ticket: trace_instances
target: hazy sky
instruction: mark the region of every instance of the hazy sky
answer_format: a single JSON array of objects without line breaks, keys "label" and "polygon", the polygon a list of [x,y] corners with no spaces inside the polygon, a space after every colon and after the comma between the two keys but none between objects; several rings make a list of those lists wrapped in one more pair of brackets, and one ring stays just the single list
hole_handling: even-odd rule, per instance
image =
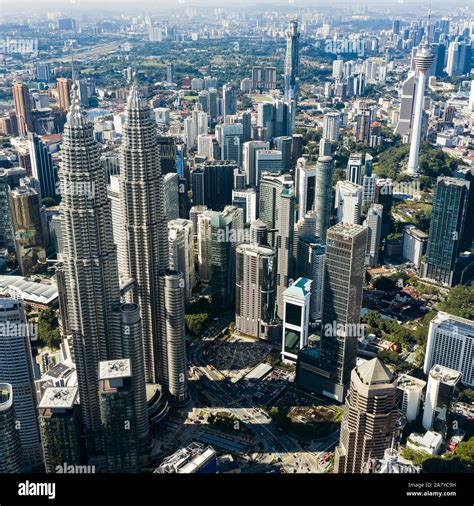
[{"label": "hazy sky", "polygon": [[428,0],[424,1],[416,0],[98,0],[0,0],[0,14],[11,15],[18,15],[24,13],[26,17],[31,13],[53,11],[60,11],[71,14],[75,12],[79,14],[86,13],[92,15],[97,11],[134,12],[139,14],[143,11],[156,12],[188,6],[197,7],[238,7],[250,10],[254,9],[275,7],[282,10],[286,7],[295,10],[302,8],[312,7],[316,9],[326,7],[365,6],[378,7],[377,11],[415,12],[427,10],[431,4],[436,15],[437,7],[442,7],[443,11],[438,13],[445,15],[445,8],[448,2],[452,13],[454,8],[474,6],[472,0]]}]

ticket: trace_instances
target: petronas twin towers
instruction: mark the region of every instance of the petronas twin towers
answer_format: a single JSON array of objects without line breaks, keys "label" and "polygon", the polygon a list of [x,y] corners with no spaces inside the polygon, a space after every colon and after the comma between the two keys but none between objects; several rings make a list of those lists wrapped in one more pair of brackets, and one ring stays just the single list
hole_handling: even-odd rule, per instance
[{"label": "petronas twin towers", "polygon": [[[122,358],[131,358],[135,405],[135,421],[139,441],[144,448],[149,438],[146,392],[146,383],[160,383],[163,393],[176,403],[187,400],[184,317],[184,284],[181,273],[168,270],[167,221],[164,208],[164,186],[161,174],[156,127],[151,118],[149,106],[139,98],[137,82],[132,85],[127,104],[120,158],[121,203],[124,220],[117,262],[117,248],[113,240],[111,206],[107,196],[105,174],[100,162],[100,145],[94,140],[93,126],[80,111],[77,87],[73,86],[71,106],[64,131],[60,169],[62,234],[64,249],[61,256],[66,284],[66,301],[74,350],[84,428],[91,448],[96,452],[100,444],[96,442],[101,431],[98,368],[99,361]],[[131,283],[133,288],[121,298],[120,281]]]}]

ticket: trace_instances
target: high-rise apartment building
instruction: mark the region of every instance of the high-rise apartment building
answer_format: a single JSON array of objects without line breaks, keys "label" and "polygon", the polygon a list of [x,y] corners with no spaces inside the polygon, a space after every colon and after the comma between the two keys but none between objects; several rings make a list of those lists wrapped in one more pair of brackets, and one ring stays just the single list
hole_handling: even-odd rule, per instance
[{"label": "high-rise apartment building", "polygon": [[57,91],[59,104],[60,108],[64,110],[64,111],[68,111],[71,105],[71,92],[73,83],[71,79],[63,78],[57,78]]},{"label": "high-rise apartment building", "polygon": [[20,83],[15,83],[13,86],[13,94],[18,130],[18,134],[23,137],[26,137],[27,133],[33,131],[33,120],[31,98],[28,87],[24,84]]},{"label": "high-rise apartment building", "polygon": [[268,326],[275,320],[276,274],[275,252],[270,247],[254,243],[252,244],[240,244],[236,249],[236,273],[235,277],[236,303],[236,328],[242,333],[258,338],[268,338]]}]

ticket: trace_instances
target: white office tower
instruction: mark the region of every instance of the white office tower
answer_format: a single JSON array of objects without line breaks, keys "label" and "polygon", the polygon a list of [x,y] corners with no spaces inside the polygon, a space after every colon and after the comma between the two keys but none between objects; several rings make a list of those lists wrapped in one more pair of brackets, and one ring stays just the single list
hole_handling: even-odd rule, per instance
[{"label": "white office tower", "polygon": [[36,404],[30,337],[25,313],[20,300],[6,297],[0,299],[0,382],[11,384],[15,406],[16,417],[19,423],[19,433],[23,457],[23,463],[25,471],[31,471],[37,469],[42,463],[41,445],[37,420]]},{"label": "white office tower", "polygon": [[11,473],[22,473],[22,453],[20,437],[20,432],[17,427],[17,417],[15,411],[13,400],[13,390],[12,385],[5,383],[0,383],[0,474]]},{"label": "white office tower", "polygon": [[432,64],[434,59],[428,40],[425,38],[417,52],[415,59],[416,68],[418,72],[417,76],[416,95],[414,105],[414,112],[412,129],[411,134],[410,153],[407,168],[407,173],[414,176],[418,175],[418,160],[422,129],[422,123],[424,100],[424,95],[426,80],[426,75]]},{"label": "white office tower", "polygon": [[312,210],[314,205],[315,195],[316,166],[307,165],[305,157],[297,160],[296,173],[296,191],[298,202],[298,220],[302,219],[308,211]]},{"label": "white office tower", "polygon": [[236,327],[239,332],[258,338],[267,339],[269,325],[275,320],[276,274],[275,252],[269,246],[254,244],[241,244],[236,249],[236,278],[235,282],[236,298]]},{"label": "white office tower", "polygon": [[411,463],[407,462],[402,462],[398,450],[392,447],[386,449],[384,453],[384,457],[380,459],[371,459],[368,464],[368,472],[376,474],[406,474],[421,473],[421,466],[415,466]]},{"label": "white office tower", "polygon": [[344,67],[344,61],[338,57],[337,59],[333,61],[332,72],[332,77],[336,79],[340,79],[343,77]]},{"label": "white office tower", "polygon": [[403,257],[412,262],[417,269],[421,269],[422,258],[426,251],[428,239],[428,234],[418,229],[412,225],[404,226],[403,237]]},{"label": "white office tower", "polygon": [[[135,80],[131,88],[126,107],[126,118],[120,150],[120,192],[122,200],[126,242],[124,243],[126,263],[124,271],[119,273],[124,280],[133,279],[135,283],[132,291],[126,294],[127,301],[137,303],[141,310],[145,369],[146,383],[159,383],[164,387],[167,370],[166,343],[166,309],[163,291],[164,282],[163,277],[169,263],[169,254],[167,220],[165,213],[164,181],[161,173],[159,149],[156,126],[151,118],[149,106],[139,96],[138,85]],[[184,328],[184,321],[180,325]]]},{"label": "white office tower", "polygon": [[256,152],[260,150],[269,150],[269,143],[265,141],[250,141],[243,144],[243,170],[246,175],[246,179],[247,185],[252,186],[257,186],[256,167]]},{"label": "white office tower", "polygon": [[164,129],[169,128],[170,124],[170,108],[160,107],[159,108],[155,108],[153,111],[155,120],[159,128]]},{"label": "white office tower", "polygon": [[334,142],[338,141],[339,137],[339,133],[341,125],[341,114],[338,112],[329,112],[324,115],[323,122],[323,129],[322,138]]},{"label": "white office tower", "polygon": [[212,234],[211,217],[207,210],[198,215],[197,236],[198,264],[199,277],[201,282],[206,285],[210,284],[212,275],[211,268],[212,240]]},{"label": "white office tower", "polygon": [[321,321],[323,300],[326,249],[323,241],[305,234],[304,231],[300,231],[298,239],[297,258],[297,275],[310,279],[312,281],[311,288],[310,311],[310,318],[312,322]]},{"label": "white office tower", "polygon": [[197,115],[197,127],[196,138],[200,135],[207,135],[209,131],[209,117],[207,113],[203,111],[199,111]]},{"label": "white office tower", "polygon": [[430,323],[425,356],[424,369],[425,375],[429,372],[435,364],[438,364],[459,371],[462,375],[461,382],[470,388],[474,388],[474,321],[470,320],[443,312],[439,312],[436,316]]},{"label": "white office tower", "polygon": [[124,235],[125,231],[124,225],[123,208],[120,196],[120,184],[118,175],[112,175],[110,178],[110,182],[107,188],[107,195],[109,199],[111,207],[113,237],[117,250],[119,273],[125,261],[120,255],[125,249],[120,246],[124,243],[125,239]]},{"label": "white office tower", "polygon": [[357,153],[355,154],[351,154],[349,158],[347,167],[346,180],[354,183],[358,185],[362,184],[363,167],[362,154]]},{"label": "white office tower", "polygon": [[282,169],[282,152],[277,150],[257,150],[255,155],[256,177],[257,178],[256,183],[258,187],[259,184],[263,173],[277,174],[281,173]]},{"label": "white office tower", "polygon": [[192,290],[195,285],[194,243],[193,229],[193,225],[192,221],[183,219],[177,219],[168,222],[168,241],[169,239],[170,268],[182,272],[185,283],[186,304],[190,302],[192,295]]},{"label": "white office tower", "polygon": [[[76,366],[84,429],[90,451],[94,452],[100,449],[99,437],[101,424],[100,418],[98,368],[99,361],[109,358],[124,358],[124,329],[120,328],[120,295],[116,247],[113,239],[111,207],[106,191],[105,173],[100,162],[100,146],[94,139],[92,123],[87,122],[80,109],[77,90],[73,85],[73,98],[64,131],[59,174],[62,198],[60,207],[63,245],[62,258],[66,290],[66,299],[69,327],[71,332]],[[73,188],[83,188],[84,184],[96,190],[92,192],[69,191]],[[144,418],[141,422],[148,434],[148,423],[145,398]],[[144,382],[133,387],[141,391],[139,398],[146,388]],[[141,375],[136,371],[137,379]]]},{"label": "white office tower", "polygon": [[247,189],[233,190],[232,193],[232,205],[242,209],[244,213],[244,223],[251,223],[256,220],[257,212],[257,193],[255,188],[245,188]]},{"label": "white office tower", "polygon": [[337,211],[337,219],[338,223],[356,224],[360,224],[361,219],[362,199],[363,190],[362,186],[356,184],[349,181],[338,181],[336,185],[335,203],[335,207]]},{"label": "white office tower", "polygon": [[402,374],[396,381],[397,392],[399,399],[399,404],[408,421],[411,422],[415,421],[419,414],[422,398],[423,389],[426,385],[426,381],[424,381],[406,374]]},{"label": "white office tower", "polygon": [[284,361],[296,362],[298,351],[308,344],[310,308],[311,286],[312,281],[308,279],[300,277],[284,291],[283,297],[284,301],[283,324],[282,352],[281,354]]},{"label": "white office tower", "polygon": [[184,294],[185,286],[182,272],[174,270],[167,270],[164,276],[160,276],[160,283],[163,287],[164,300],[163,300],[166,311],[163,346],[162,356],[166,356],[166,360],[163,378],[163,385],[169,394],[171,402],[176,405],[180,405],[184,404],[188,401],[187,380],[186,337],[184,324],[185,314]]},{"label": "white office tower", "polygon": [[163,175],[164,189],[165,214],[168,221],[173,220],[179,219],[179,177],[177,173],[170,173]]},{"label": "white office tower", "polygon": [[461,377],[461,372],[439,365],[434,365],[429,373],[427,391],[426,391],[422,424],[425,430],[433,430],[446,436],[447,430],[447,421],[450,409],[451,401],[454,389]]},{"label": "white office tower", "polygon": [[368,227],[368,235],[366,251],[366,265],[373,268],[379,264],[379,254],[381,238],[383,207],[381,204],[372,204],[368,210],[367,218],[364,225]]}]

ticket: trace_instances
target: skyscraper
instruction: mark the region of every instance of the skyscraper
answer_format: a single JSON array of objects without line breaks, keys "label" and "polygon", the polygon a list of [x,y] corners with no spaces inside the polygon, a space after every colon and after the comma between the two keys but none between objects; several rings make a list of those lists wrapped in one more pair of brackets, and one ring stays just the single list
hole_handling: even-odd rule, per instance
[{"label": "skyscraper", "polygon": [[263,175],[260,186],[260,218],[267,226],[269,231],[274,231],[269,240],[269,244],[276,249],[277,257],[277,311],[279,318],[283,319],[283,292],[288,286],[289,281],[293,275],[293,243],[295,198],[292,179],[290,175],[278,176]]},{"label": "skyscraper", "polygon": [[368,233],[366,255],[366,265],[373,267],[379,264],[379,252],[381,240],[382,219],[383,211],[383,206],[379,204],[372,204],[368,211],[367,218],[365,223],[368,229]]},{"label": "skyscraper", "polygon": [[298,161],[296,169],[296,190],[298,198],[298,219],[301,220],[307,212],[313,209],[315,198],[316,167],[306,163],[306,159],[303,158]]},{"label": "skyscraper", "polygon": [[0,336],[0,382],[11,384],[16,418],[19,423],[16,427],[19,433],[22,451],[24,471],[30,471],[38,469],[42,465],[41,450],[41,444],[39,434],[36,409],[36,399],[34,385],[32,357],[30,343],[30,337],[24,310],[21,301],[13,298],[0,298],[0,325],[2,329]]},{"label": "skyscraper", "polygon": [[353,224],[360,224],[361,220],[363,187],[349,181],[338,181],[336,185],[335,203],[335,207],[337,211],[337,216],[338,222]]},{"label": "skyscraper", "polygon": [[33,133],[29,132],[28,135],[29,150],[31,163],[32,176],[39,181],[40,189],[40,195],[42,199],[46,197],[56,198],[58,194],[58,189],[57,185],[58,181],[57,169],[54,163],[50,152],[47,146],[41,141],[40,137]]},{"label": "skyscraper", "polygon": [[193,198],[193,205],[205,205],[209,208],[215,211],[222,211],[226,205],[231,205],[232,201],[233,175],[235,170],[238,166],[234,161],[208,161],[199,165],[197,169],[193,170],[191,175]]},{"label": "skyscraper", "polygon": [[286,39],[287,43],[286,47],[285,68],[284,72],[285,92],[285,98],[297,101],[298,99],[298,84],[299,62],[299,39],[300,35],[298,31],[298,21],[294,19],[290,21],[286,35]]},{"label": "skyscraper", "polygon": [[258,338],[268,338],[268,327],[275,319],[276,274],[275,254],[271,247],[255,244],[241,244],[236,249],[236,277],[235,281],[236,299],[236,327],[240,332]]},{"label": "skyscraper", "polygon": [[325,269],[326,249],[323,241],[314,237],[302,236],[301,233],[298,239],[297,258],[297,270],[296,274],[311,280],[310,320],[314,321],[320,321],[322,317]]},{"label": "skyscraper", "polygon": [[332,157],[328,156],[319,156],[316,166],[315,197],[314,208],[316,212],[317,219],[316,226],[316,235],[324,240],[326,237],[326,233],[330,225],[332,197],[332,183],[333,161]]},{"label": "skyscraper", "polygon": [[14,252],[14,237],[11,216],[10,210],[9,195],[10,190],[8,182],[8,172],[4,169],[0,167],[0,214],[3,218],[0,221],[0,249],[7,249]]},{"label": "skyscraper", "polygon": [[[59,174],[62,197],[60,210],[61,216],[63,248],[62,255],[68,310],[68,320],[73,342],[83,423],[89,450],[93,453],[98,451],[101,445],[100,434],[99,384],[98,367],[99,361],[111,358],[131,358],[135,368],[143,367],[141,356],[127,355],[142,340],[136,331],[137,323],[131,333],[125,317],[120,310],[120,295],[116,247],[113,240],[111,206],[106,191],[105,173],[100,162],[100,149],[93,136],[93,125],[87,122],[81,111],[76,86],[74,86],[71,108],[68,114],[64,131]],[[148,438],[148,421],[147,417],[144,379],[139,369],[135,373],[137,381],[134,386],[141,404],[137,412],[142,430],[141,441]],[[93,192],[83,192],[84,185],[89,188],[94,188]]]},{"label": "skyscraper", "polygon": [[182,272],[184,277],[185,285],[186,302],[189,303],[192,296],[192,290],[195,285],[194,245],[193,224],[191,220],[177,219],[168,222],[169,244],[170,264],[170,268]]},{"label": "skyscraper", "polygon": [[166,358],[163,354],[165,338],[165,315],[164,298],[160,278],[168,267],[169,259],[167,224],[164,203],[164,183],[160,167],[159,148],[156,129],[150,114],[150,108],[139,96],[138,82],[134,81],[127,100],[126,115],[120,152],[120,193],[122,200],[125,235],[124,253],[118,256],[125,259],[125,265],[118,266],[122,279],[133,279],[136,285],[128,298],[139,305],[141,312],[143,335],[146,383],[162,383],[167,369]]},{"label": "skyscraper", "polygon": [[462,373],[461,382],[470,388],[474,388],[474,365],[472,359],[474,355],[474,322],[471,320],[443,312],[440,312],[431,320],[429,329],[425,355],[424,368],[425,374],[429,374],[430,370],[437,364],[458,371]]},{"label": "skyscraper", "polygon": [[414,176],[418,174],[419,167],[418,160],[421,137],[424,96],[426,80],[426,75],[432,64],[434,59],[427,36],[416,54],[415,59],[416,68],[418,72],[416,88],[416,95],[414,103],[414,112],[411,136],[410,151],[407,169],[407,173]]},{"label": "skyscraper", "polygon": [[390,371],[377,357],[355,368],[351,373],[350,390],[346,399],[346,409],[342,423],[339,445],[335,450],[334,472],[339,473],[360,473],[365,472],[369,459],[382,458],[386,449],[390,447],[395,434],[398,416],[396,387],[393,382],[393,377]]},{"label": "skyscraper", "polygon": [[130,360],[111,360],[99,362],[100,407],[105,456],[105,465],[107,472],[116,473],[133,473],[139,471],[139,457],[134,407],[133,391],[131,379],[132,373]]},{"label": "skyscraper", "polygon": [[461,372],[437,364],[433,366],[428,375],[428,383],[426,391],[422,423],[425,430],[433,430],[440,433],[446,438],[448,430],[448,418],[455,386],[459,381],[461,377]]},{"label": "skyscraper", "polygon": [[27,133],[33,131],[33,121],[31,99],[28,87],[24,84],[20,83],[15,83],[13,86],[13,94],[18,127],[18,135],[25,137]]},{"label": "skyscraper", "polygon": [[323,122],[323,129],[322,138],[334,142],[338,141],[341,124],[341,114],[335,111],[333,112],[329,112],[324,115]]},{"label": "skyscraper", "polygon": [[71,91],[73,83],[71,79],[63,78],[57,78],[57,91],[59,103],[60,108],[66,111],[70,109],[71,103]]},{"label": "skyscraper", "polygon": [[296,361],[298,351],[308,344],[310,308],[311,286],[311,280],[304,278],[299,278],[283,291],[283,301],[284,307],[283,312],[283,325],[282,348],[281,356],[283,360]]},{"label": "skyscraper", "polygon": [[162,355],[166,357],[163,385],[168,394],[172,403],[176,405],[182,405],[188,402],[187,368],[186,347],[186,336],[184,324],[185,312],[185,285],[182,272],[176,270],[168,269],[160,279],[163,286],[164,300],[164,305],[166,309],[165,332],[166,339],[162,343],[163,347],[162,351]]},{"label": "skyscraper", "polygon": [[248,185],[253,186],[257,186],[256,169],[256,152],[259,150],[269,150],[269,143],[265,141],[250,141],[243,144],[243,170],[246,175],[246,180]]},{"label": "skyscraper", "polygon": [[10,209],[15,241],[15,246],[17,261],[22,275],[27,276],[44,268],[46,261],[46,243],[43,231],[43,224],[40,209],[40,203],[39,196],[36,190],[26,185],[23,185],[10,191]]},{"label": "skyscraper", "polygon": [[22,461],[21,444],[19,434],[17,427],[17,420],[13,400],[13,390],[11,385],[7,383],[0,383],[0,474],[7,473],[18,473],[22,472]]},{"label": "skyscraper", "polygon": [[470,181],[449,177],[438,177],[434,199],[426,257],[426,263],[423,270],[423,277],[429,279],[446,286],[453,286],[456,282],[456,262],[461,251],[461,243],[467,215]]},{"label": "skyscraper", "polygon": [[350,372],[356,366],[357,340],[359,336],[360,316],[365,268],[364,263],[367,235],[367,229],[359,225],[340,223],[328,229],[326,241],[326,264],[324,284],[321,345],[321,368],[326,372],[321,375],[321,390],[324,394],[333,397],[342,403],[350,377]]},{"label": "skyscraper", "polygon": [[46,388],[39,404],[39,421],[46,473],[57,473],[57,467],[82,465],[84,461],[84,453],[80,436],[81,432],[81,419],[77,387],[50,387]]}]

